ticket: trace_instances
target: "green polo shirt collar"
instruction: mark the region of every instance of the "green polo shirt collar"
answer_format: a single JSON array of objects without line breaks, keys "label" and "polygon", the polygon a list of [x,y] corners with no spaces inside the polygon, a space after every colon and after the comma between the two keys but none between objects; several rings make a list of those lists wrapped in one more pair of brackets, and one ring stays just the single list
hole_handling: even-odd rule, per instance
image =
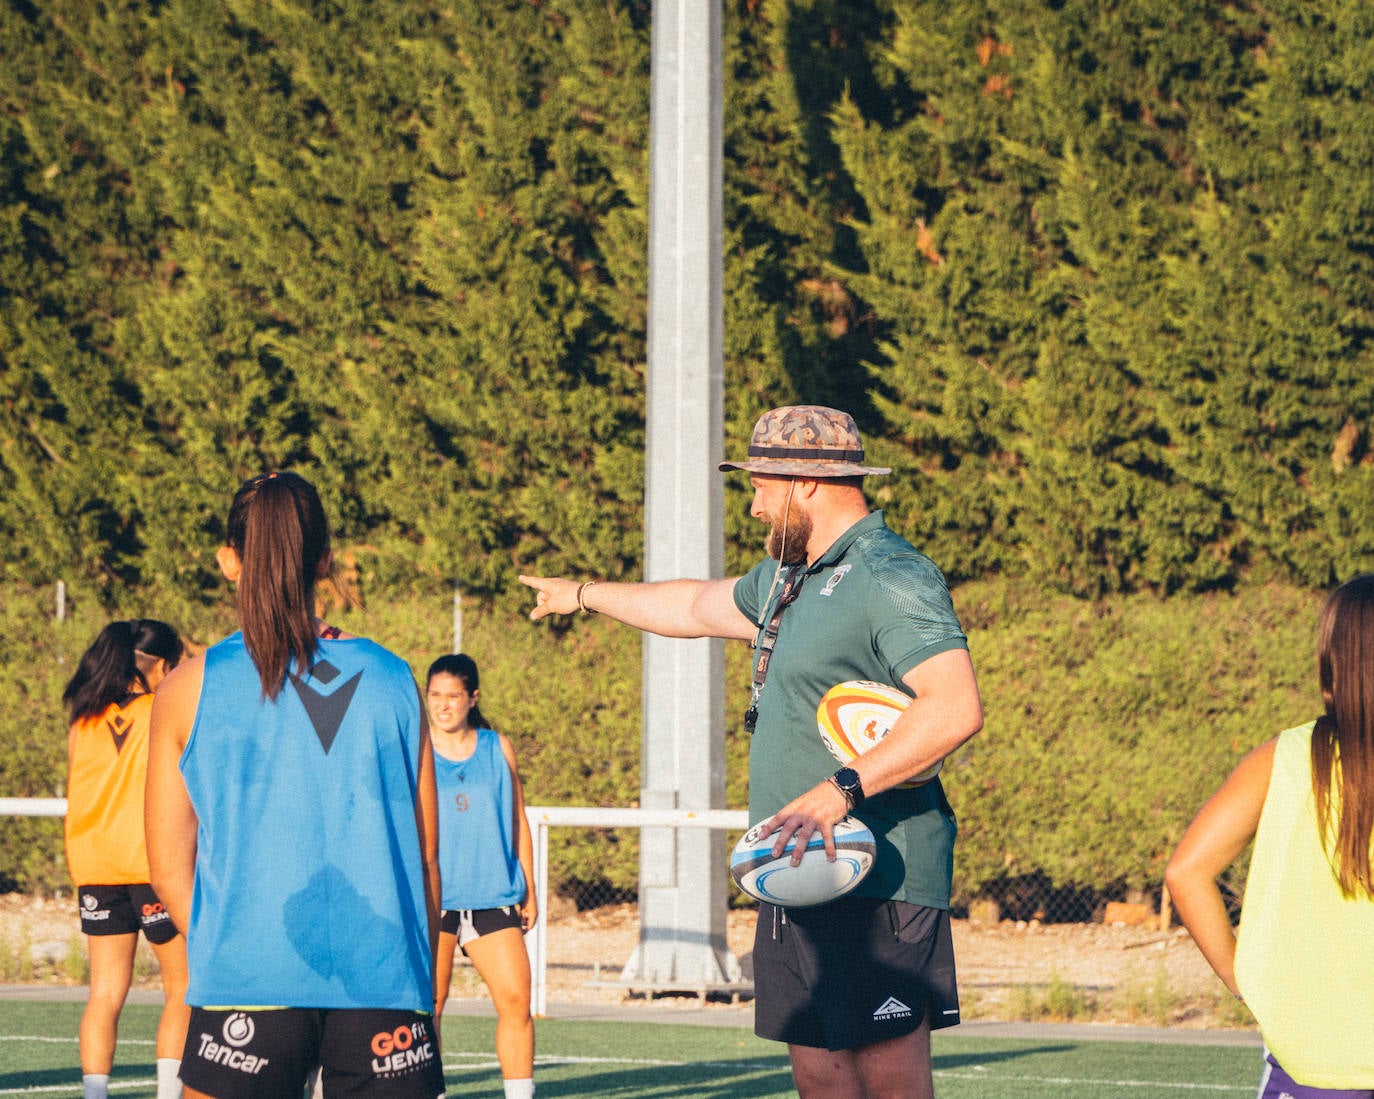
[{"label": "green polo shirt collar", "polygon": [[871,512],[863,519],[855,523],[830,545],[818,559],[807,567],[808,574],[837,564],[845,555],[852,544],[865,533],[886,528],[883,510],[876,510]]}]

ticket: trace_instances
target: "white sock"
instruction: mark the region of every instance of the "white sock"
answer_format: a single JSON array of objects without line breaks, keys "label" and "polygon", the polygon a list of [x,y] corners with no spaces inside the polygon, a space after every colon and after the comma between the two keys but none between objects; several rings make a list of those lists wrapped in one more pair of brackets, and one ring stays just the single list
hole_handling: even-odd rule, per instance
[{"label": "white sock", "polygon": [[503,1082],[505,1099],[533,1099],[535,1089],[533,1080],[529,1078],[523,1079],[504,1079]]},{"label": "white sock", "polygon": [[156,1062],[156,1074],[157,1080],[156,1099],[181,1099],[182,1093],[182,1083],[179,1077],[179,1070],[181,1062],[180,1058],[158,1058]]},{"label": "white sock", "polygon": [[83,1094],[83,1099],[108,1099],[109,1074],[83,1074],[82,1078]]}]

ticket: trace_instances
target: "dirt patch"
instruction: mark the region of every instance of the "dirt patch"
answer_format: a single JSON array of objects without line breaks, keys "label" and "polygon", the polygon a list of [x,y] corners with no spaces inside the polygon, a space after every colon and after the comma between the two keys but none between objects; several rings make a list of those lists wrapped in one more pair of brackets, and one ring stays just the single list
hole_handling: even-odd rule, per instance
[{"label": "dirt patch", "polygon": [[[1184,931],[1098,924],[1044,924],[1024,921],[981,924],[959,919],[953,927],[964,1018],[970,1020],[1073,1020],[1207,1028],[1253,1027],[1253,1023],[1215,977]],[[633,905],[609,906],[583,912],[555,904],[547,923],[547,998],[549,1003],[683,1002],[684,1006],[701,1006],[697,995],[649,996],[614,986],[638,942],[638,912]],[[0,895],[0,980],[22,983],[80,984],[82,976],[76,969],[81,937],[74,899]],[[727,947],[749,975],[755,919],[753,909],[730,912],[727,921]],[[451,992],[455,998],[485,998],[481,979],[459,958]],[[156,966],[144,944],[141,948],[136,983],[157,989]],[[709,1006],[731,1010],[730,997],[710,997]]]}]

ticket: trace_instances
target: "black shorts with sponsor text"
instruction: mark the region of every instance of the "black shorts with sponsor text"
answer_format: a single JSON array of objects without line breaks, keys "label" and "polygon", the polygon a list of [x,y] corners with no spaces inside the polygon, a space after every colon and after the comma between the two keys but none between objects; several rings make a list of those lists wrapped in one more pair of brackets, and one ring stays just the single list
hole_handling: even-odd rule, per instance
[{"label": "black shorts with sponsor text", "polygon": [[818,907],[785,909],[761,903],[754,944],[755,1032],[764,1039],[832,1050],[852,1049],[908,1034],[927,1022],[931,1030],[958,1024],[960,1017],[949,912],[903,902],[851,896]]},{"label": "black shorts with sponsor text", "polygon": [[142,930],[149,942],[160,945],[174,939],[178,931],[151,886],[147,883],[117,885],[81,885],[77,891],[82,933],[92,936],[134,934]]},{"label": "black shorts with sponsor text", "polygon": [[310,1073],[319,1065],[324,1098],[364,1095],[384,1099],[436,1099],[445,1093],[443,1070],[432,1016],[428,1012],[382,1009],[327,1009],[279,1008],[215,1009],[194,1007],[179,1075],[188,1088],[225,1099],[301,1099]]}]

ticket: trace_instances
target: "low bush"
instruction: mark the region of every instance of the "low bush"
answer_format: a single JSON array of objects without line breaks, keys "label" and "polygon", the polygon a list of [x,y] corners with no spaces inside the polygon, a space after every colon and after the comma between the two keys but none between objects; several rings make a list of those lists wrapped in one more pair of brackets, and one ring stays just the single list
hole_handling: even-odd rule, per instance
[{"label": "low bush", "polygon": [[[1293,587],[1259,586],[1233,594],[1112,598],[1088,602],[991,581],[960,585],[954,597],[967,629],[986,710],[986,728],[948,762],[942,779],[960,820],[955,889],[962,904],[977,896],[998,896],[1005,914],[1021,898],[1038,911],[1068,897],[1077,913],[1046,910],[1046,918],[1088,918],[1096,895],[1157,890],[1168,855],[1195,811],[1243,754],[1264,739],[1316,715],[1315,641],[1320,595]],[[519,592],[502,605],[465,606],[461,645],[482,667],[483,711],[515,744],[530,804],[632,807],[640,798],[640,636],[595,615],[532,625]],[[111,612],[80,591],[68,596],[66,620],[54,621],[52,591],[9,587],[0,601],[0,663],[12,703],[0,716],[0,797],[60,796],[64,790],[66,725],[59,694],[81,652],[108,618],[137,614],[166,618],[196,644],[209,643],[232,627],[228,604],[161,614],[156,596]],[[431,659],[453,648],[452,589],[437,585],[390,599],[372,592],[365,605],[329,615],[344,628],[374,637],[406,658],[421,678]],[[566,897],[635,895],[639,836],[632,831],[557,829],[551,838],[550,886]],[[0,887],[34,892],[67,887],[59,820],[9,818],[0,823]],[[741,808],[747,801],[747,737],[739,728],[751,671],[748,647],[727,644],[726,805]]]}]

